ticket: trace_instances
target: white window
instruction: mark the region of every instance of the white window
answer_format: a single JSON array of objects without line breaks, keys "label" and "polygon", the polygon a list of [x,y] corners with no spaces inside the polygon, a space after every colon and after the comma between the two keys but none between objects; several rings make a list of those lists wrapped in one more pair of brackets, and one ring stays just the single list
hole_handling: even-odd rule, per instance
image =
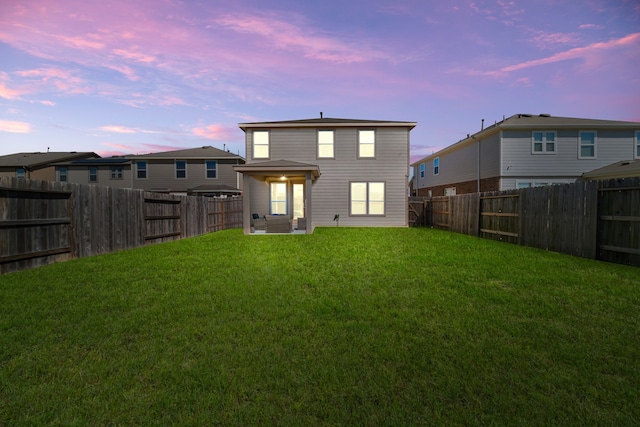
[{"label": "white window", "polygon": [[121,167],[111,167],[111,179],[122,179],[123,177],[123,168]]},{"label": "white window", "polygon": [[351,207],[350,211],[351,215],[385,215],[385,182],[351,182],[351,192],[350,196],[351,200]]},{"label": "white window", "polygon": [[596,159],[596,131],[580,131],[579,134],[579,148],[578,159]]},{"label": "white window", "polygon": [[523,188],[527,188],[532,187],[532,183],[531,182],[523,181],[518,181],[517,184],[517,188],[519,189]]},{"label": "white window", "polygon": [[253,158],[255,159],[262,158],[267,159],[270,157],[269,142],[269,131],[253,131]]},{"label": "white window", "polygon": [[206,178],[209,179],[213,179],[217,178],[217,161],[213,160],[210,160],[205,162],[206,166]]},{"label": "white window", "polygon": [[424,178],[425,176],[425,164],[423,163],[421,164],[420,165],[420,178]]},{"label": "white window", "polygon": [[283,215],[287,213],[287,186],[285,182],[272,182],[270,185],[271,213],[272,214],[279,214]]},{"label": "white window", "polygon": [[433,161],[433,173],[434,175],[438,175],[439,173],[439,157],[436,157]]},{"label": "white window", "polygon": [[456,187],[449,187],[444,189],[444,195],[447,196],[455,196],[456,194]]},{"label": "white window", "polygon": [[16,171],[16,178],[19,179],[24,179],[26,176],[26,170],[23,168],[17,168]]},{"label": "white window", "polygon": [[176,176],[175,174],[176,179],[186,179],[187,177],[187,162],[183,160],[176,160],[175,163],[175,168]]},{"label": "white window", "polygon": [[359,130],[358,149],[358,158],[371,158],[375,157],[375,130]]},{"label": "white window", "polygon": [[98,180],[98,178],[97,167],[89,167],[89,182],[97,182]]},{"label": "white window", "polygon": [[67,182],[68,175],[67,172],[67,168],[65,167],[59,167],[58,170],[58,181],[63,182]]},{"label": "white window", "polygon": [[334,158],[334,130],[318,130],[318,158]]},{"label": "white window", "polygon": [[136,167],[137,175],[136,175],[138,179],[146,179],[147,177],[147,162],[145,161],[136,161]]},{"label": "white window", "polygon": [[635,148],[634,153],[635,153],[634,157],[638,159],[640,159],[640,130],[639,130],[635,132]]},{"label": "white window", "polygon": [[532,154],[556,154],[556,131],[534,131],[532,135]]}]

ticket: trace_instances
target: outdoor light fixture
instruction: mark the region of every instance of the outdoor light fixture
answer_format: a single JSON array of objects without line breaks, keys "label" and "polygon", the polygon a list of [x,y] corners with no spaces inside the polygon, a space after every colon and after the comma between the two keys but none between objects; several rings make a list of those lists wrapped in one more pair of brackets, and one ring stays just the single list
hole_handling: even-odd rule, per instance
[{"label": "outdoor light fixture", "polygon": [[282,175],[280,179],[284,181],[285,179],[286,181],[286,179],[285,175]]}]

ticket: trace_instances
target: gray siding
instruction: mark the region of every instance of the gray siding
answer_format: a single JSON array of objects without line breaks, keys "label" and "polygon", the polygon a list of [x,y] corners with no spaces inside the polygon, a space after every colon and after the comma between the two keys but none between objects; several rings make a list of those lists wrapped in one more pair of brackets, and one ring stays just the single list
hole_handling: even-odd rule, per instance
[{"label": "gray siding", "polygon": [[231,161],[227,160],[217,160],[217,178],[213,179],[206,178],[206,170],[205,159],[191,159],[187,160],[187,165],[186,178],[176,178],[175,160],[183,160],[181,159],[138,159],[147,161],[147,179],[138,179],[134,161],[134,171],[133,188],[148,190],[161,188],[168,189],[172,192],[187,192],[188,189],[203,185],[227,185],[238,189],[238,176],[232,167],[238,164],[235,160]]},{"label": "gray siding", "polygon": [[[317,128],[276,128],[270,130],[270,160],[287,160],[318,165],[321,175],[314,183],[312,197],[314,226],[335,226],[333,219],[336,214],[340,214],[340,226],[407,226],[406,209],[408,162],[409,130],[405,128],[376,128],[376,157],[372,159],[357,159],[358,127],[348,128],[339,127],[334,129],[334,159],[317,159]],[[362,182],[386,182],[385,191],[386,211],[384,217],[368,216],[350,217],[350,183],[355,181]],[[263,182],[254,181],[251,191],[252,207],[266,205],[266,214],[269,206],[269,187]],[[266,159],[252,159],[252,130],[246,133],[248,163],[263,161]],[[374,129],[369,127],[361,129]]]},{"label": "gray siding", "polygon": [[123,167],[123,179],[111,179],[111,166],[103,166],[105,165],[96,166],[98,169],[97,174],[98,178],[98,182],[89,182],[89,166],[81,166],[68,166],[68,182],[86,185],[96,185],[120,188],[131,188],[132,184],[132,177],[130,167],[129,165]]},{"label": "gray siding", "polygon": [[579,159],[579,130],[557,130],[556,154],[531,154],[531,131],[503,131],[503,166],[502,175],[506,177],[525,176],[576,177],[585,172],[608,165],[617,161],[633,158],[633,130],[625,131],[597,130],[596,159]]}]

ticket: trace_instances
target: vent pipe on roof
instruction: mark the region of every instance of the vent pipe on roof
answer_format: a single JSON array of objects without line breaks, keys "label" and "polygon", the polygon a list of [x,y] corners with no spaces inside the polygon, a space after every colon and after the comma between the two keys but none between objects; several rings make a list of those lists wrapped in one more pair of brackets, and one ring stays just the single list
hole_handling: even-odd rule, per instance
[{"label": "vent pipe on roof", "polygon": [[481,126],[481,130],[485,129],[484,128],[484,119],[482,119],[481,122],[482,123]]},{"label": "vent pipe on roof", "polygon": [[323,112],[320,112],[320,117],[322,120],[323,116]]}]

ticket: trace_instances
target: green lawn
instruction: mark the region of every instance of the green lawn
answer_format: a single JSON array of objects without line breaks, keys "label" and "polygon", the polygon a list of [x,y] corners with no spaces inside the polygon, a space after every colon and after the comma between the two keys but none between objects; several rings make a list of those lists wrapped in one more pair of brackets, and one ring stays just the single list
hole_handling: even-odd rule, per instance
[{"label": "green lawn", "polygon": [[640,425],[640,270],[429,229],[319,228],[311,235],[244,236],[240,230],[230,230],[204,236],[0,276],[0,425],[300,425],[603,425]]}]

